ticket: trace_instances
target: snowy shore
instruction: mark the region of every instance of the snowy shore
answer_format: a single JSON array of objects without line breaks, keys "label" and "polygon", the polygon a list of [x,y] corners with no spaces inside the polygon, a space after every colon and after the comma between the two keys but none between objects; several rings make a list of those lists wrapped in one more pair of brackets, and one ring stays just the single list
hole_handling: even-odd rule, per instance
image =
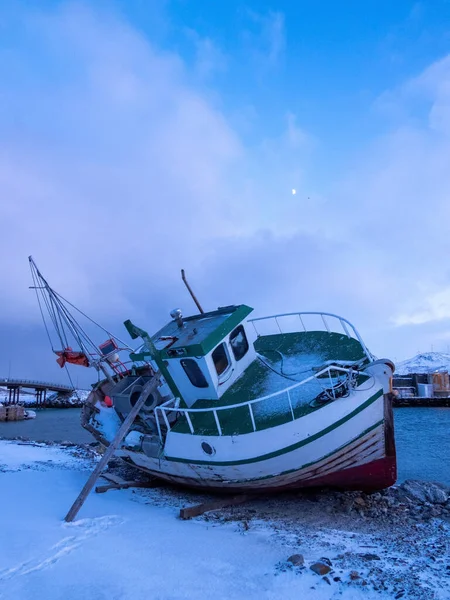
[{"label": "snowy shore", "polygon": [[[206,495],[168,487],[115,491],[90,496],[73,524],[65,524],[62,519],[86,480],[98,457],[91,446],[53,445],[1,441],[0,446],[0,516],[2,533],[0,547],[0,598],[60,600],[64,598],[100,600],[181,599],[288,599],[308,598],[322,600],[341,598],[350,600],[382,598],[448,599],[450,595],[450,561],[449,557],[450,491],[441,485],[407,482],[382,494],[338,493],[293,494],[259,499],[187,521],[178,519],[179,508],[206,501]],[[129,478],[131,474],[119,460],[110,463],[110,470]]]}]

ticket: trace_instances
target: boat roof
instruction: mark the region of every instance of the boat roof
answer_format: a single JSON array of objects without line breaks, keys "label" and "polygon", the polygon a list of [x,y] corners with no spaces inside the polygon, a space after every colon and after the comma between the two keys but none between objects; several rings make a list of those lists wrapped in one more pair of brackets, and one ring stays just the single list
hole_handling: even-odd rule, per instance
[{"label": "boat roof", "polygon": [[[178,327],[177,323],[174,319],[152,336],[152,341],[163,357],[170,358],[177,355],[192,356],[203,356],[207,354],[216,346],[238,325],[254,310],[250,306],[244,305],[234,305],[218,308],[217,310],[187,317],[183,317],[183,328]],[[160,338],[177,338],[168,348],[168,341]]]}]

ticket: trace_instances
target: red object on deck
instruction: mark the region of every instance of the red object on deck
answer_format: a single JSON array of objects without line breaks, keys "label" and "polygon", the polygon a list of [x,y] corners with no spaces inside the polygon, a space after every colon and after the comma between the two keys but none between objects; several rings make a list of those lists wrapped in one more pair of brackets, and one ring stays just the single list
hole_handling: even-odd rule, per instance
[{"label": "red object on deck", "polygon": [[107,407],[112,407],[113,405],[112,399],[107,395],[106,395],[104,399],[104,402]]},{"label": "red object on deck", "polygon": [[83,352],[73,351],[71,347],[67,347],[62,351],[55,351],[55,353],[58,357],[57,362],[62,369],[66,363],[74,364],[82,366],[89,367],[90,366],[88,358]]}]

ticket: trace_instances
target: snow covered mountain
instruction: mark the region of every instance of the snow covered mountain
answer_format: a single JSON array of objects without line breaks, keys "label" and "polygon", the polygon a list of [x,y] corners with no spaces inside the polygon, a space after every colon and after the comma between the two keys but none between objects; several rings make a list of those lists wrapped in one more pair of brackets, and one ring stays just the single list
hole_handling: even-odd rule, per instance
[{"label": "snow covered mountain", "polygon": [[450,353],[434,352],[428,352],[419,354],[412,358],[401,362],[397,364],[395,374],[398,375],[407,375],[413,373],[426,373],[438,371],[450,371]]}]

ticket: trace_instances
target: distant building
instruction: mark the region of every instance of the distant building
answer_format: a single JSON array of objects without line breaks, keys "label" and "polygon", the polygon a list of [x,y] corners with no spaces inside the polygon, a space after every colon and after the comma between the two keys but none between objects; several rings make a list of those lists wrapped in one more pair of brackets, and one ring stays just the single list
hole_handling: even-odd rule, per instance
[{"label": "distant building", "polygon": [[413,373],[405,375],[393,375],[393,387],[395,395],[401,398],[409,398],[418,397],[422,398],[443,397],[450,397],[450,379],[448,371],[438,371],[427,373]]}]

